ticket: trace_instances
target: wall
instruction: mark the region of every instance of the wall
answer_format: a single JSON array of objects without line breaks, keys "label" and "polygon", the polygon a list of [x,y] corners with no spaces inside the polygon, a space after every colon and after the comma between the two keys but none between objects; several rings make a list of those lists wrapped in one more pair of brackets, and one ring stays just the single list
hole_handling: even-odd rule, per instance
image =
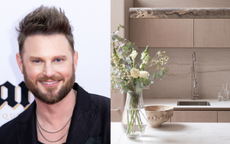
[{"label": "wall", "polygon": [[[196,51],[196,63],[195,61],[199,95],[200,93],[199,99],[208,99],[212,98],[217,99],[217,95],[220,91],[223,84],[230,83],[230,50],[230,46],[225,44],[229,39],[228,20],[221,20],[211,20],[200,27],[203,29],[196,30],[194,35],[192,36],[191,41],[192,41],[191,46],[177,47],[173,47],[167,46],[167,48],[163,46],[158,48],[157,46],[150,48],[150,56],[153,57],[158,50],[165,50],[170,59],[167,65],[170,69],[169,73],[161,80],[157,80],[151,87],[143,92],[144,98],[161,98],[165,99],[172,98],[180,98],[191,99],[191,77],[192,57],[192,53]],[[163,0],[134,0],[134,7],[177,7],[181,8],[186,7],[230,7],[230,2],[227,0],[222,0],[218,1],[214,0],[175,0],[171,1]],[[203,20],[196,20],[191,30],[194,32],[194,30],[198,24],[200,25],[202,24],[198,22]],[[164,31],[166,29],[170,31],[169,28],[157,25]],[[174,39],[174,37],[168,37],[165,33],[164,37],[170,39]],[[205,41],[204,37],[209,37],[209,41]],[[209,27],[215,24],[217,21],[219,24],[212,27]],[[181,38],[187,37],[187,35],[180,35]],[[219,25],[221,21],[225,21],[223,25]],[[162,42],[164,39],[158,40],[156,43]],[[150,37],[141,37],[141,39],[147,39]],[[140,52],[144,50],[144,47],[139,49]],[[173,43],[176,45],[180,45],[179,43]],[[175,41],[171,40],[171,44]],[[156,33],[160,31],[154,31]],[[182,31],[186,31],[186,29]],[[164,43],[160,44],[164,45]],[[197,43],[193,42],[196,41]]]},{"label": "wall", "polygon": [[[17,35],[15,28],[23,17],[30,12],[41,5],[61,7],[65,12],[71,23],[74,28],[73,35],[74,33],[75,48],[79,53],[79,59],[76,74],[76,81],[86,90],[91,93],[99,94],[110,98],[110,59],[109,55],[110,51],[110,1],[106,0],[98,0],[100,1],[90,0],[85,1],[79,0],[67,0],[63,1],[49,0],[50,1],[42,0],[36,0],[32,1],[28,0],[24,0],[16,1],[10,0],[8,1],[1,1],[0,8],[0,17],[1,21],[0,28],[1,33],[0,36],[1,41],[0,54],[1,61],[0,84],[1,85],[8,81],[12,87],[16,87],[23,81],[23,77],[16,63],[15,55],[18,51],[17,39]],[[21,104],[17,104],[14,108],[10,107],[5,100],[9,98],[8,89],[1,87],[1,93],[0,102],[5,101],[0,107],[0,126],[14,117],[24,110],[24,108]],[[19,86],[11,96],[14,99],[19,103],[21,102],[21,89]],[[29,101],[33,102],[33,96],[31,96]]]}]

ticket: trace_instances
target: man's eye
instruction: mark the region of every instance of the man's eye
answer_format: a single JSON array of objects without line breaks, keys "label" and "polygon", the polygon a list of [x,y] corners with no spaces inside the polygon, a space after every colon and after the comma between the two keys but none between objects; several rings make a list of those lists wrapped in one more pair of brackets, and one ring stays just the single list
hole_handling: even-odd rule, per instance
[{"label": "man's eye", "polygon": [[40,63],[42,61],[40,60],[33,60],[33,63]]},{"label": "man's eye", "polygon": [[63,61],[63,59],[55,59],[55,62],[59,62]]}]

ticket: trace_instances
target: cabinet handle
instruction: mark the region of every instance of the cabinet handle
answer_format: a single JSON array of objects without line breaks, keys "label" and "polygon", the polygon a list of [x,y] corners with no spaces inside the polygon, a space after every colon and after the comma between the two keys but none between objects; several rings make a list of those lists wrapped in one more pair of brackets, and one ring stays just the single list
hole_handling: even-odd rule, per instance
[{"label": "cabinet handle", "polygon": [[118,109],[111,109],[111,111],[120,111],[119,107]]}]

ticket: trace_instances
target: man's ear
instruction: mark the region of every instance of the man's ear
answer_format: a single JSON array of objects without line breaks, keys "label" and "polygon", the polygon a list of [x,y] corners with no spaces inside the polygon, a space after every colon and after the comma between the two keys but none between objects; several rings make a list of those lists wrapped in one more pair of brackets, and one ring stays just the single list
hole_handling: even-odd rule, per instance
[{"label": "man's ear", "polygon": [[19,70],[20,68],[22,75],[23,73],[23,64],[22,59],[19,53],[17,53],[16,56],[17,63],[19,67]]},{"label": "man's ear", "polygon": [[75,49],[74,56],[74,70],[76,71],[77,66],[78,62],[78,53]]}]

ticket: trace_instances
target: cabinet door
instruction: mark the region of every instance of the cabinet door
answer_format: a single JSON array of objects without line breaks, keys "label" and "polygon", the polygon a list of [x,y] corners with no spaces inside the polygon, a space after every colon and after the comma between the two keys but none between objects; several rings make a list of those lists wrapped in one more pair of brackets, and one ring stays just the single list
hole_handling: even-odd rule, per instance
[{"label": "cabinet door", "polygon": [[230,47],[230,19],[194,19],[194,47]]},{"label": "cabinet door", "polygon": [[134,43],[139,47],[145,47],[149,44],[149,47],[193,47],[193,20],[191,19],[130,19],[130,41]]},{"label": "cabinet door", "polygon": [[111,122],[120,122],[122,117],[122,113],[124,108],[125,98],[124,94],[121,94],[119,90],[114,90],[112,91],[111,92]]},{"label": "cabinet door", "polygon": [[230,122],[230,111],[218,111],[218,122]]},{"label": "cabinet door", "polygon": [[217,122],[217,111],[175,111],[174,110],[173,115],[171,118],[171,122]]}]

